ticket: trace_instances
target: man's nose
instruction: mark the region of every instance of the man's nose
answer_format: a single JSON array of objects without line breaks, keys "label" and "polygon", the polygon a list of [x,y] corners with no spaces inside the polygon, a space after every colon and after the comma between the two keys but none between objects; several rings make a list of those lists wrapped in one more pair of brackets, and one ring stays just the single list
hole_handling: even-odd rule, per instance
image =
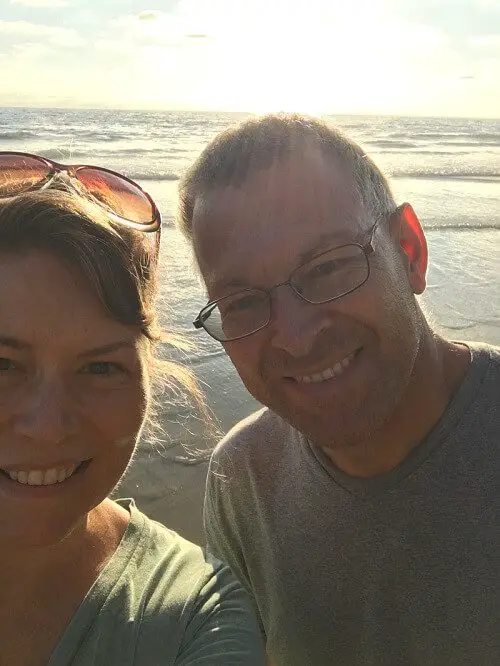
[{"label": "man's nose", "polygon": [[75,416],[71,408],[70,392],[61,379],[57,377],[47,378],[37,378],[21,398],[16,412],[15,423],[16,432],[26,438],[49,444],[61,442],[75,430]]},{"label": "man's nose", "polygon": [[276,348],[280,349],[297,358],[307,356],[313,347],[319,334],[329,326],[329,320],[320,306],[306,302],[297,295],[289,285],[285,284],[276,289],[272,295],[270,328],[272,332],[272,345]]}]

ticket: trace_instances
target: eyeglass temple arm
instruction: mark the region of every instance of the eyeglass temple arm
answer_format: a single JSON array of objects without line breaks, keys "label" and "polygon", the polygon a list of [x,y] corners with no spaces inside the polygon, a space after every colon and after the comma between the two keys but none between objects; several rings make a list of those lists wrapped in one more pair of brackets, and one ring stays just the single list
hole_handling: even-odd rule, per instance
[{"label": "eyeglass temple arm", "polygon": [[380,224],[385,218],[384,216],[380,216],[372,227],[369,239],[365,246],[363,246],[365,253],[369,254],[373,254],[375,250],[373,246],[373,241],[375,233],[377,229]]},{"label": "eyeglass temple arm", "polygon": [[210,315],[212,310],[208,310],[210,311],[199,313],[195,320],[193,322],[193,326],[197,329],[203,328],[204,327],[204,323],[208,318]]}]

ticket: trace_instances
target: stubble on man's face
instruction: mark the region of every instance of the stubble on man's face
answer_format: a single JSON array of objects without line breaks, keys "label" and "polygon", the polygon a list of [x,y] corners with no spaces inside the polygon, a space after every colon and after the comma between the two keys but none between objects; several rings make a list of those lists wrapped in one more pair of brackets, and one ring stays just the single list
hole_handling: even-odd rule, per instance
[{"label": "stubble on man's face", "polygon": [[[358,290],[338,300],[320,305],[312,305],[303,301],[285,285],[273,293],[272,320],[266,328],[244,339],[226,343],[225,348],[250,393],[321,446],[347,446],[364,437],[388,418],[406,390],[418,349],[419,329],[418,309],[395,245],[387,227],[381,226],[374,236],[375,255],[370,258],[370,278]],[[325,250],[335,245],[365,242],[374,220],[368,220],[352,192],[352,184],[336,164],[314,151],[258,173],[239,189],[228,189],[217,192],[195,211],[195,248],[211,299],[225,295],[224,281],[231,282],[233,290],[246,287],[268,288],[287,279],[318,239],[325,237]],[[298,381],[300,377],[316,374],[354,356],[344,375],[320,385]]]}]

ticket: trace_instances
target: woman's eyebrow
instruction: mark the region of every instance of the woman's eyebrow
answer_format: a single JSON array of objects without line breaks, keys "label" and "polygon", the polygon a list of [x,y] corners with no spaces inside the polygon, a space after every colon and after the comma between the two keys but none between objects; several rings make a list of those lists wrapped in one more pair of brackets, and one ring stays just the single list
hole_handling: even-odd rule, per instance
[{"label": "woman's eyebrow", "polygon": [[97,347],[82,352],[79,356],[84,357],[96,356],[108,354],[123,348],[134,348],[137,341],[128,339],[130,340],[121,340]]},{"label": "woman's eyebrow", "polygon": [[[123,348],[131,348],[135,346],[135,340],[119,340],[111,343],[93,348],[85,351],[80,354],[81,357],[85,357],[95,355],[101,355],[111,353]],[[0,346],[10,347],[17,350],[27,350],[32,349],[32,345],[13,336],[9,336],[0,334]]]},{"label": "woman's eyebrow", "polygon": [[0,334],[0,346],[10,347],[14,349],[21,350],[25,350],[32,348],[30,344],[20,339],[13,336],[6,335]]}]

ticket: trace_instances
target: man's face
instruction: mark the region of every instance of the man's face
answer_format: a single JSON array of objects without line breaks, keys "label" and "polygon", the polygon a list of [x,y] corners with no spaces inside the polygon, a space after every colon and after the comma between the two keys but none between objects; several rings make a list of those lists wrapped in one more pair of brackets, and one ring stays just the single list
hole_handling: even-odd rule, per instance
[{"label": "man's face", "polygon": [[[319,305],[303,302],[287,284],[273,290],[271,321],[266,327],[245,338],[224,343],[227,352],[250,393],[301,431],[318,445],[333,448],[358,442],[383,423],[393,411],[407,388],[417,354],[423,323],[413,293],[412,275],[399,243],[400,225],[383,221],[375,232],[369,279],[355,291],[337,300]],[[194,248],[210,299],[214,300],[247,288],[267,289],[287,280],[294,269],[308,259],[333,247],[352,242],[366,244],[375,221],[365,213],[355,193],[352,180],[334,161],[312,149],[253,175],[238,189],[229,187],[214,191],[196,201],[193,218]]]}]

